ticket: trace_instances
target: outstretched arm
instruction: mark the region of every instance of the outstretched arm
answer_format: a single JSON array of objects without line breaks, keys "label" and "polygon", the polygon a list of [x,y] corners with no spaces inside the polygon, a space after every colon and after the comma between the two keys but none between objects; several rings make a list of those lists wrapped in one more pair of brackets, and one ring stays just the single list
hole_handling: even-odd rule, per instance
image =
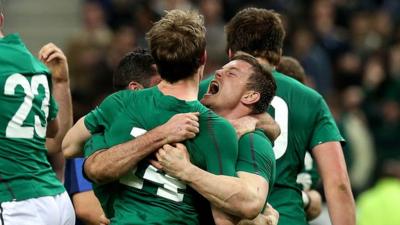
[{"label": "outstretched arm", "polygon": [[327,200],[330,217],[333,225],[355,225],[355,205],[352,193],[349,179],[344,158],[341,146],[339,142],[327,142],[313,147],[313,154],[318,166],[319,172],[322,178],[325,193]]}]

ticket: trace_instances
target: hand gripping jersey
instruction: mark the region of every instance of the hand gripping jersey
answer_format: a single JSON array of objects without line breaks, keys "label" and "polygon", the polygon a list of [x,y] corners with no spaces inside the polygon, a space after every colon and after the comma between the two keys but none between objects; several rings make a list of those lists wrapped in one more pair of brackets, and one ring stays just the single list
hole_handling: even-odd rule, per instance
[{"label": "hand gripping jersey", "polygon": [[[296,183],[296,177],[303,167],[305,155],[307,151],[311,151],[316,145],[332,141],[344,141],[322,96],[312,89],[289,77],[276,71],[272,71],[277,84],[276,96],[273,98],[269,112],[280,126],[281,130],[281,135],[275,140],[273,149],[274,149],[276,160],[276,178],[274,187],[268,201],[280,214],[279,225],[300,225],[307,224],[306,218],[304,213],[300,187]],[[206,93],[210,82],[215,76],[213,76],[201,82],[199,96],[199,100]]]},{"label": "hand gripping jersey", "polygon": [[57,114],[58,107],[51,94],[51,75],[48,69],[28,51],[18,35],[12,34],[0,39],[0,156],[0,203],[14,200],[18,201],[33,198],[56,195],[66,191],[56,177],[47,159],[47,150],[45,145],[46,137],[46,129],[48,121],[54,120]]},{"label": "hand gripping jersey", "polygon": [[[137,137],[154,128],[167,122],[174,114],[190,112],[200,112],[199,120],[200,126],[200,132],[196,137],[185,142],[192,162],[201,168],[215,174],[234,176],[238,152],[238,146],[235,132],[232,126],[224,119],[218,116],[204,106],[198,101],[187,102],[162,94],[157,87],[134,92],[129,90],[116,93],[106,98],[100,106],[85,117],[85,125],[93,133],[103,133],[106,145],[110,147]],[[135,169],[120,179],[119,193],[114,196],[114,216],[112,220],[112,224],[199,224],[198,213],[194,206],[194,198],[195,192],[180,181],[161,172],[149,164],[148,160],[144,158]]]}]

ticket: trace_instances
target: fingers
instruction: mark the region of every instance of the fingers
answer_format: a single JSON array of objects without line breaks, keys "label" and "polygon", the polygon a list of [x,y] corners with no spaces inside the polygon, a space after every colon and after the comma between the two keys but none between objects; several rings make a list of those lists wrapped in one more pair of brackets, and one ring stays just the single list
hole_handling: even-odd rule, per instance
[{"label": "fingers", "polygon": [[160,170],[164,169],[163,168],[159,161],[158,161],[151,159],[149,160],[151,164],[155,167]]},{"label": "fingers", "polygon": [[103,213],[100,217],[99,222],[100,225],[106,225],[110,224],[110,220],[107,218],[106,217]]},{"label": "fingers", "polygon": [[192,113],[188,113],[194,116],[198,119],[198,116],[201,114],[198,112],[190,112]]},{"label": "fingers", "polygon": [[58,52],[54,52],[52,53],[47,57],[46,62],[50,62],[55,59],[64,59],[64,55],[62,53]]},{"label": "fingers", "polygon": [[156,153],[155,155],[157,160],[160,161],[162,160],[162,157],[160,153],[162,149],[159,149]]},{"label": "fingers", "polygon": [[198,132],[199,134],[199,127],[197,126],[198,127],[191,125],[193,126],[189,126],[185,129],[190,133],[193,133],[195,136]]},{"label": "fingers", "polygon": [[185,114],[191,119],[195,121],[198,121],[199,120],[198,116],[201,114],[198,112],[193,112]]},{"label": "fingers", "polygon": [[54,59],[58,58],[59,59],[67,59],[62,51],[62,50],[52,43],[48,43],[40,49],[38,55],[39,59],[45,62],[49,62]]},{"label": "fingers", "polygon": [[176,148],[181,149],[185,149],[186,151],[186,146],[184,144],[180,143],[176,143],[175,146]]},{"label": "fingers", "polygon": [[50,53],[54,51],[56,47],[53,43],[49,43],[45,45],[39,50],[38,56],[39,54],[39,59],[44,60],[42,59],[47,59],[47,57],[48,57]]},{"label": "fingers", "polygon": [[174,148],[173,146],[169,144],[165,144],[165,146],[164,144],[162,150],[161,148],[159,152],[162,152],[163,154],[167,152],[166,151],[170,150]]}]

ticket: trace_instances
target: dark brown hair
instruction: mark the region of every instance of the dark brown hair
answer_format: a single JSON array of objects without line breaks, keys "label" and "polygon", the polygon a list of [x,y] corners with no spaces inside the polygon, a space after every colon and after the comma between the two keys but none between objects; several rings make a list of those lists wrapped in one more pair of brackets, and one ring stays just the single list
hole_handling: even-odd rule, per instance
[{"label": "dark brown hair", "polygon": [[121,90],[126,89],[130,82],[133,81],[137,82],[145,88],[150,87],[150,82],[152,77],[157,74],[157,70],[153,66],[155,63],[153,58],[148,50],[141,49],[137,49],[132,52],[130,52],[126,55],[124,57],[120,62],[117,67],[113,75],[113,85],[115,90]]},{"label": "dark brown hair", "polygon": [[228,23],[225,28],[225,32],[227,37],[227,50],[231,50],[234,53],[238,51],[244,51],[254,56],[263,58],[273,65],[278,65],[281,57],[283,44],[285,33],[279,14],[271,10],[256,8],[246,8],[237,13]]}]

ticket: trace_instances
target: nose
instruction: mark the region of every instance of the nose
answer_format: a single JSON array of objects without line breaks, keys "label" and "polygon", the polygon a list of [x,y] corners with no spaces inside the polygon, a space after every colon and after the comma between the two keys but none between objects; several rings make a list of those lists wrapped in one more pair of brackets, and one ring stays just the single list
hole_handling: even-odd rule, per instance
[{"label": "nose", "polygon": [[217,78],[221,78],[223,73],[223,70],[221,69],[219,70],[217,70],[215,74],[215,75]]}]

